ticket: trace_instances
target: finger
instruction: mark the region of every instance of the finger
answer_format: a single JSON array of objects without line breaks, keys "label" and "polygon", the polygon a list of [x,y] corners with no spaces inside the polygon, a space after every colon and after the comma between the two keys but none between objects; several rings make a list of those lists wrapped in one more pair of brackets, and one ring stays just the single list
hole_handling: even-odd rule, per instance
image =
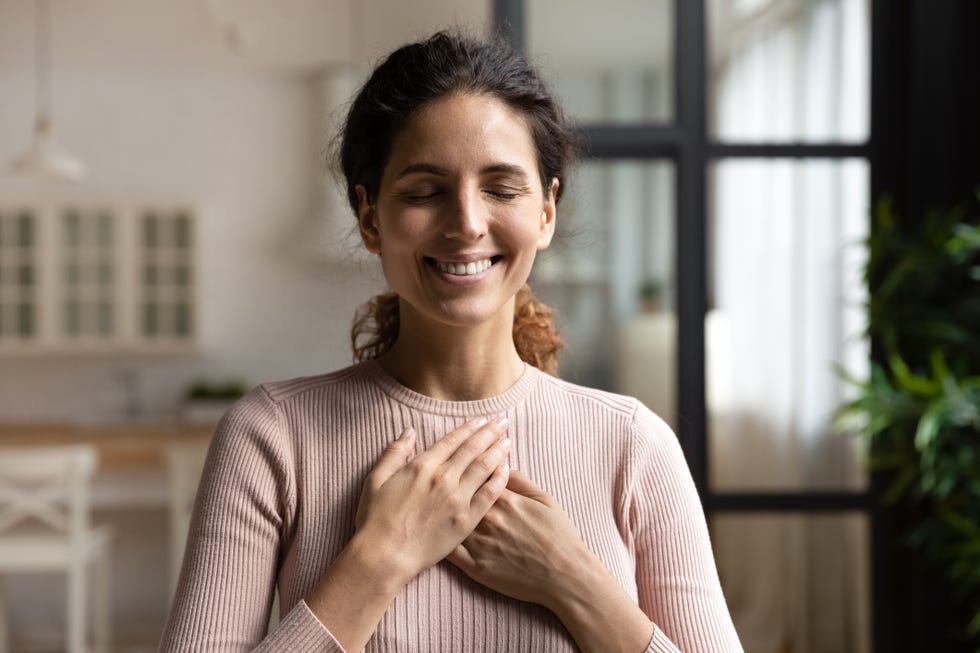
[{"label": "finger", "polygon": [[459,484],[463,492],[475,493],[493,474],[500,466],[506,463],[511,446],[511,440],[508,436],[497,440],[487,449],[467,466],[460,477]]},{"label": "finger", "polygon": [[447,460],[457,450],[460,445],[482,429],[489,423],[489,419],[485,417],[480,417],[469,421],[445,435],[423,454],[425,456],[435,458],[438,464]]},{"label": "finger", "polygon": [[474,493],[470,503],[471,510],[478,517],[477,522],[484,517],[500,496],[505,490],[510,472],[510,466],[505,462],[497,468],[486,482],[481,485],[478,490]]},{"label": "finger", "polygon": [[519,470],[513,468],[510,472],[506,488],[515,493],[538,501],[547,505],[552,505],[554,498],[547,492],[535,484],[532,480]]},{"label": "finger", "polygon": [[[506,417],[500,417],[487,424],[461,443],[447,461],[447,468],[452,470],[460,478],[467,468],[476,460],[483,455],[502,439],[509,423]],[[495,464],[484,477],[484,479],[488,476],[490,471],[498,465]]]},{"label": "finger", "polygon": [[447,560],[459,568],[465,573],[469,573],[476,565],[475,559],[461,542],[446,558]]},{"label": "finger", "polygon": [[374,489],[380,488],[385,482],[408,462],[414,452],[416,432],[412,427],[407,427],[396,440],[389,443],[378,462],[368,476],[366,483]]}]

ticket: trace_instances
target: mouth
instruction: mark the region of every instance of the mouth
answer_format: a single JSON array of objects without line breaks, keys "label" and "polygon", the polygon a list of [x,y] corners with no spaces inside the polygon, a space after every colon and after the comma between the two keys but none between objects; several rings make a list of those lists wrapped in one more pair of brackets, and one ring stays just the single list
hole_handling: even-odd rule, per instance
[{"label": "mouth", "polygon": [[429,257],[425,257],[425,262],[430,266],[442,272],[450,275],[463,277],[476,275],[484,272],[500,261],[503,257],[498,255],[485,258],[463,262],[457,261],[440,260]]}]

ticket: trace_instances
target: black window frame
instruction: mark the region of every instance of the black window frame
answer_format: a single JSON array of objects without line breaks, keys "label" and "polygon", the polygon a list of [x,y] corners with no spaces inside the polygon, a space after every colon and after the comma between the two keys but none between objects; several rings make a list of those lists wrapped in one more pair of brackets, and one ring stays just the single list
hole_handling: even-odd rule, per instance
[{"label": "black window frame", "polygon": [[[869,138],[861,143],[745,143],[712,141],[708,131],[706,0],[674,0],[674,85],[674,119],[671,123],[634,125],[590,124],[580,127],[591,159],[668,159],[675,163],[676,222],[675,237],[676,257],[677,365],[678,435],[707,516],[735,513],[766,513],[810,515],[827,513],[864,515],[870,524],[871,644],[873,651],[893,651],[898,640],[889,616],[894,613],[885,570],[879,562],[893,545],[881,523],[889,517],[880,509],[881,479],[873,477],[865,491],[801,491],[731,492],[712,490],[708,475],[708,438],[705,367],[705,318],[708,307],[708,169],[717,161],[734,158],[831,160],[862,159],[869,167],[869,198],[879,197],[883,191],[882,176],[875,171],[884,149],[877,144],[880,128],[876,123],[876,108],[882,106],[882,95],[890,89],[875,81],[888,55],[875,35],[882,31],[888,14],[881,6],[891,0],[871,0],[871,110]],[[526,52],[524,0],[494,0],[495,27],[520,49]]]}]

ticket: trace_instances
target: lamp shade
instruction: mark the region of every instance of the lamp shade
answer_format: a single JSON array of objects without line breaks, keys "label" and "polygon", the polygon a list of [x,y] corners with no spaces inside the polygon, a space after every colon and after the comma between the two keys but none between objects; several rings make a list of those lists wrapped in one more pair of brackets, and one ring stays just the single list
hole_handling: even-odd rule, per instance
[{"label": "lamp shade", "polygon": [[36,121],[32,141],[28,149],[9,163],[8,170],[12,176],[39,181],[74,182],[81,180],[87,172],[87,167],[84,162],[61,148],[53,139],[50,120],[40,115]]}]

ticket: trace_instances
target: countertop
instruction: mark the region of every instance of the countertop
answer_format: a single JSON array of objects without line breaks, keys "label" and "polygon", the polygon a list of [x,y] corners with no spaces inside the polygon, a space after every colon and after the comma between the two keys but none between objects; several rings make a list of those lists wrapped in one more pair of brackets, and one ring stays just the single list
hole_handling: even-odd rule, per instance
[{"label": "countertop", "polygon": [[100,453],[100,468],[109,470],[114,469],[162,468],[165,464],[164,453],[166,446],[171,443],[201,441],[209,439],[214,427],[214,423],[188,423],[174,422],[90,424],[31,423],[27,424],[0,423],[0,446],[34,446],[76,444],[94,444]]}]

